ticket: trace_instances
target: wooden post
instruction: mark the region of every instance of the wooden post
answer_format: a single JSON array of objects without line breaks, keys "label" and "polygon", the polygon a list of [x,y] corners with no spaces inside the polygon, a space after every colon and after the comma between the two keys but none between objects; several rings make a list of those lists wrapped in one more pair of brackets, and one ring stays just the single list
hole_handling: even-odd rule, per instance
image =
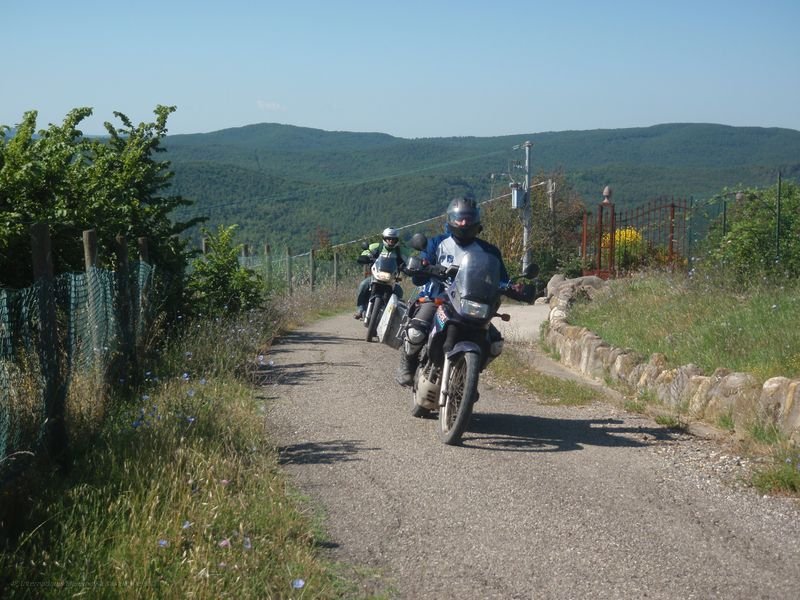
[{"label": "wooden post", "polygon": [[290,248],[287,245],[286,250],[287,272],[287,285],[288,293],[291,295],[293,291],[292,286],[292,261]]},{"label": "wooden post", "polygon": [[203,255],[207,254],[207,239],[208,238],[204,237],[201,240],[201,245],[202,253]]},{"label": "wooden post", "polygon": [[38,294],[39,322],[38,341],[38,351],[41,372],[44,380],[43,398],[46,420],[44,428],[44,443],[50,456],[63,468],[67,468],[69,464],[68,451],[68,442],[65,419],[65,386],[61,379],[60,355],[56,325],[56,310],[53,289],[53,266],[50,235],[48,224],[33,224],[30,229],[32,250],[33,275]]},{"label": "wooden post", "polygon": [[149,254],[148,237],[138,237],[137,240],[137,244],[139,255],[141,261],[149,264]]},{"label": "wooden post", "polygon": [[334,289],[338,291],[338,265],[339,257],[338,253],[333,253],[333,275]]},{"label": "wooden post", "polygon": [[97,244],[96,229],[83,230],[83,240],[85,264],[85,269],[88,273],[91,268],[96,266],[97,252]]},{"label": "wooden post", "polygon": [[309,271],[310,289],[313,293],[315,286],[315,266],[314,253],[314,249],[312,248],[309,253]]},{"label": "wooden post", "polygon": [[88,304],[87,308],[89,324],[91,334],[92,356],[92,364],[96,364],[96,360],[105,340],[101,339],[107,330],[107,327],[100,328],[100,320],[102,295],[100,291],[100,285],[96,270],[97,250],[97,238],[95,229],[83,230],[83,240]]}]

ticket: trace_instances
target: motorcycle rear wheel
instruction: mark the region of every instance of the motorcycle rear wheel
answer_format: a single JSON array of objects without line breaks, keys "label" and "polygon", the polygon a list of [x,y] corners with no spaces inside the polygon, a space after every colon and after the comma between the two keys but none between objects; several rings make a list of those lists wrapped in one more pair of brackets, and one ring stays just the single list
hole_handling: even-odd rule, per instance
[{"label": "motorcycle rear wheel", "polygon": [[437,432],[441,441],[448,445],[456,445],[460,443],[462,436],[468,425],[477,396],[480,361],[480,356],[473,352],[467,352],[457,357],[450,366],[448,381],[442,383],[448,391],[446,404],[440,408]]},{"label": "motorcycle rear wheel", "polygon": [[371,342],[372,338],[376,336],[378,326],[382,312],[381,307],[382,309],[383,300],[380,296],[376,296],[373,300],[368,324],[367,328],[366,339],[367,342]]}]

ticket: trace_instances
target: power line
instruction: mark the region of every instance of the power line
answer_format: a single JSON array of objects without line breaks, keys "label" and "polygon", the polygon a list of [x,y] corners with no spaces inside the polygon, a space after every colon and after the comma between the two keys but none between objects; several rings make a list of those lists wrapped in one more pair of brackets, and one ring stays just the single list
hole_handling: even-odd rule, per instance
[{"label": "power line", "polygon": [[[445,213],[439,215],[412,223],[397,227],[398,230],[402,230],[417,226],[434,221],[443,217],[447,217]],[[380,234],[376,233],[352,240],[330,246],[330,248],[336,248],[367,240]],[[501,199],[511,197],[510,192],[478,203],[479,207]],[[305,256],[309,254],[308,252],[297,256]]]}]

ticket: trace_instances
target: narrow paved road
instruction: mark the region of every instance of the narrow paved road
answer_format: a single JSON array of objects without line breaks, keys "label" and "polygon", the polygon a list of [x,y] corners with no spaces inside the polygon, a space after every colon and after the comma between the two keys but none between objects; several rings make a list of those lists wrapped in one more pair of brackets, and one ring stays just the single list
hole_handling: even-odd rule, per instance
[{"label": "narrow paved road", "polygon": [[725,459],[713,443],[664,430],[644,417],[624,413],[602,402],[579,408],[547,406],[530,396],[482,383],[480,400],[462,447],[446,447],[437,440],[434,421],[415,419],[408,414],[410,393],[392,382],[399,352],[379,344],[363,342],[364,327],[346,314],[320,321],[286,336],[275,346],[263,396],[285,467],[297,485],[326,516],[325,525],[331,537],[331,559],[351,565],[364,590],[404,599],[494,598],[579,599],[659,598],[794,599],[800,595],[800,518],[795,501],[766,497],[718,478],[719,470],[707,468]]}]

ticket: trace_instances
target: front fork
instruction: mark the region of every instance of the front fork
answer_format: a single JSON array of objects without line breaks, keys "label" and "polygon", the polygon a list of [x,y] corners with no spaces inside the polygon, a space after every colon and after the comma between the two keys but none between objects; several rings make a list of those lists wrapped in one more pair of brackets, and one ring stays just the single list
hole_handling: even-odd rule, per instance
[{"label": "front fork", "polygon": [[450,359],[445,355],[441,375],[441,380],[439,400],[439,408],[443,407],[446,405],[448,397],[448,386],[451,363]]}]

